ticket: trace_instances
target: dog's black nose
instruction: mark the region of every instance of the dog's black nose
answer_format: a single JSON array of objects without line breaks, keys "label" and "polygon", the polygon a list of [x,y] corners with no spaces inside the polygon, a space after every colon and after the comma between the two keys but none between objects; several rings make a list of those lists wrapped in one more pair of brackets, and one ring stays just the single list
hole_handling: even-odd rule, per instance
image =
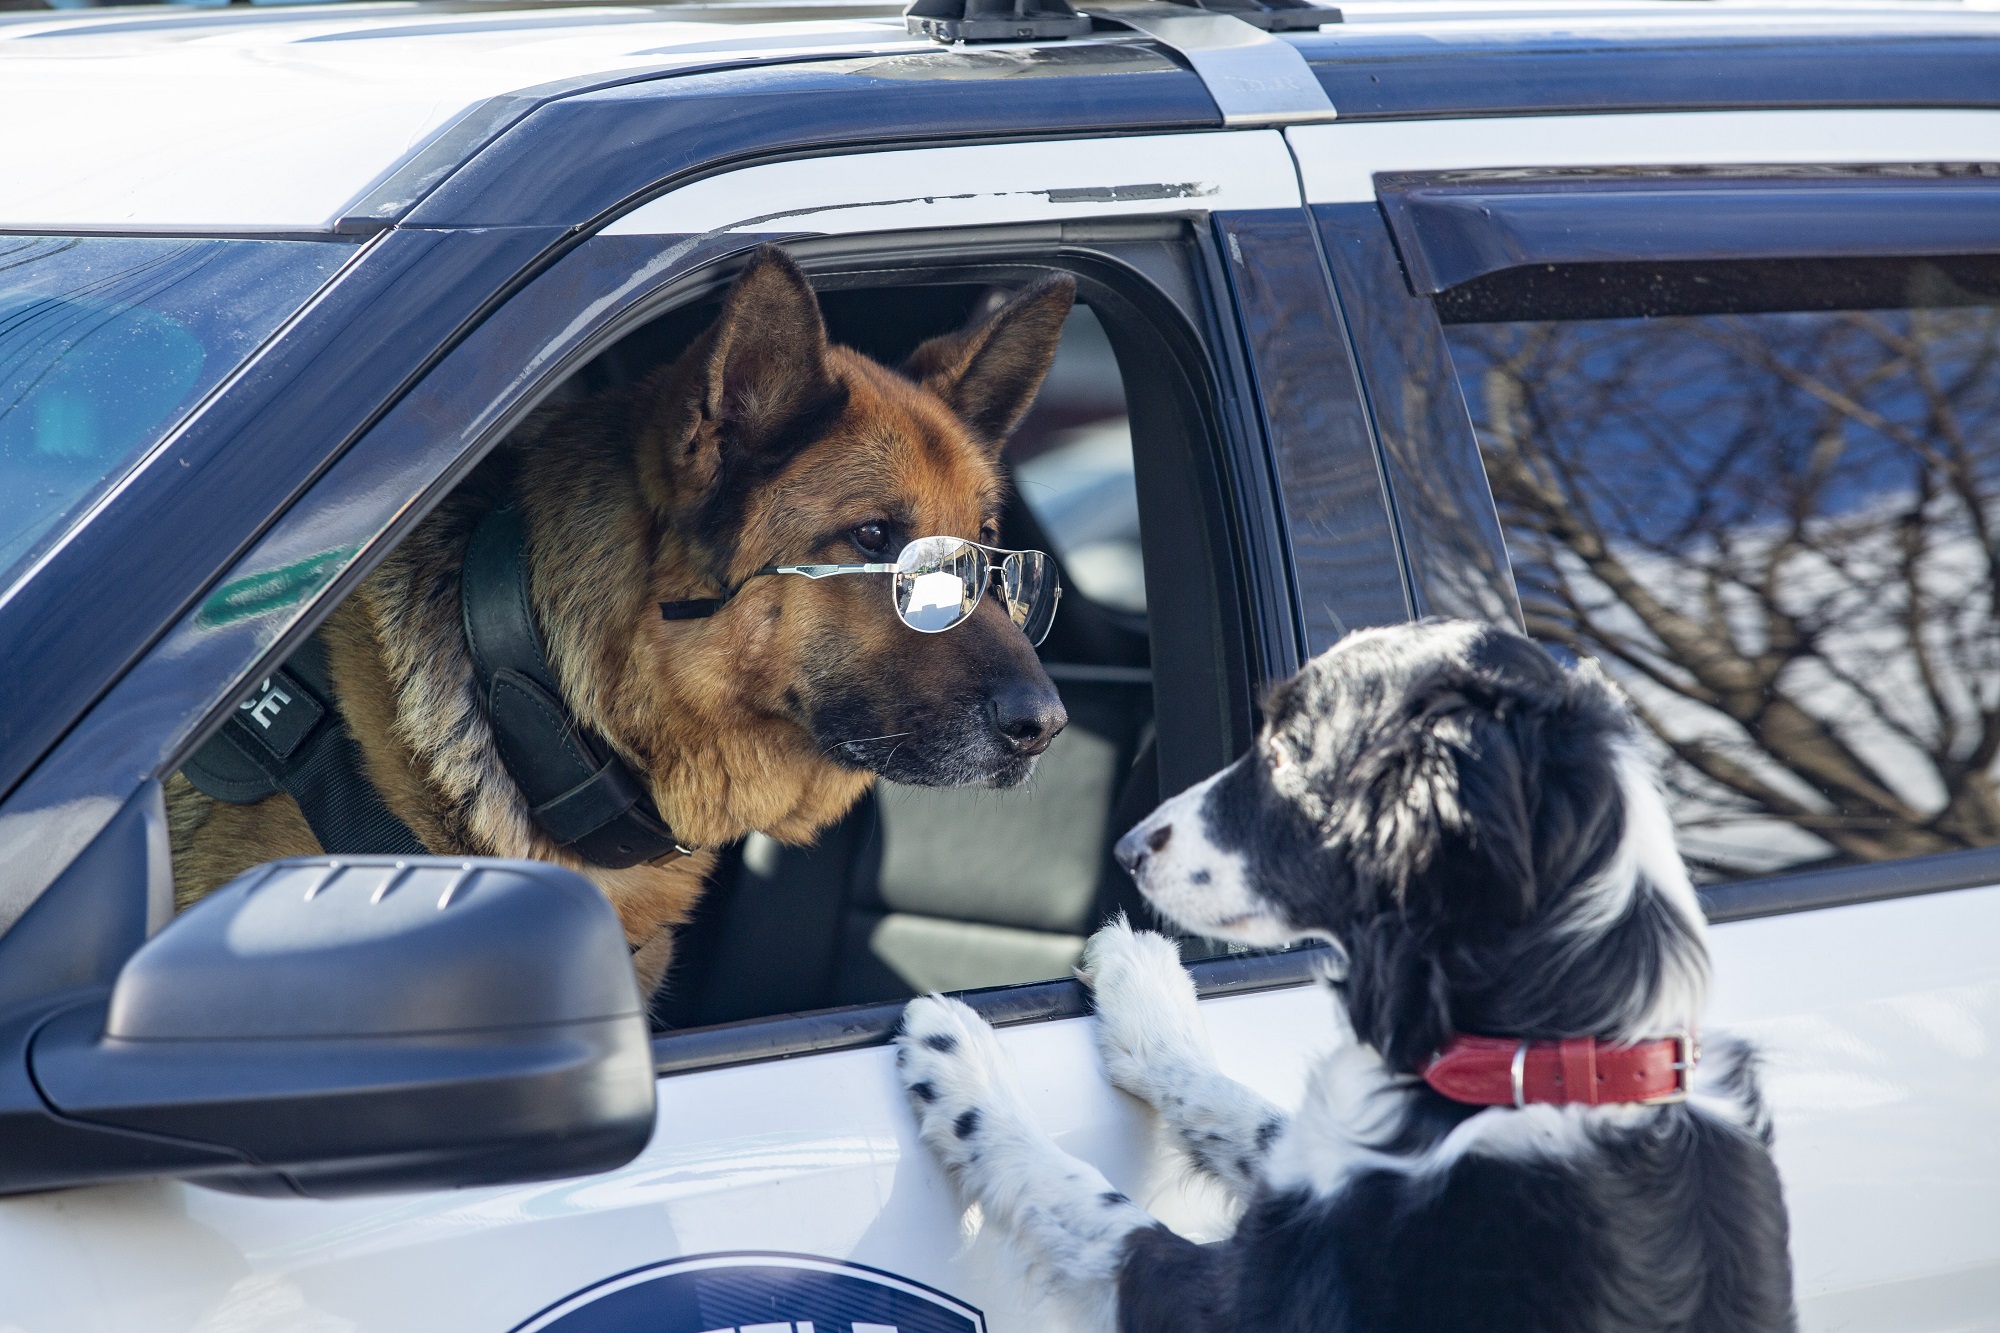
[{"label": "dog's black nose", "polygon": [[1067,725],[1068,717],[1059,697],[1052,688],[1042,688],[1026,680],[1000,687],[987,701],[987,713],[994,730],[1004,743],[1022,755],[1038,755],[1046,750],[1056,735]]},{"label": "dog's black nose", "polygon": [[1148,831],[1143,824],[1127,832],[1114,847],[1114,857],[1128,873],[1134,873],[1150,853],[1159,851],[1168,846],[1173,830],[1171,823],[1163,824]]}]

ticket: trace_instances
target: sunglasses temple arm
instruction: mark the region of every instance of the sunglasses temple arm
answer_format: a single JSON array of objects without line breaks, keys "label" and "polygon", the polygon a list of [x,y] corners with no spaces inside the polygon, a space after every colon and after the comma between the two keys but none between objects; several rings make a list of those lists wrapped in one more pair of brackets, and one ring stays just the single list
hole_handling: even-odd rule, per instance
[{"label": "sunglasses temple arm", "polygon": [[865,564],[818,564],[767,566],[756,571],[752,576],[789,574],[803,576],[814,580],[846,574],[881,573],[894,573],[898,571],[898,565],[885,563],[869,563]]},{"label": "sunglasses temple arm", "polygon": [[[845,574],[874,573],[896,573],[899,567],[895,564],[869,563],[854,565],[826,564],[767,566],[754,571],[749,577],[773,575],[800,575],[814,580]],[[658,603],[663,619],[671,621],[698,619],[712,617],[740,591],[740,586],[719,597],[665,602]]]}]

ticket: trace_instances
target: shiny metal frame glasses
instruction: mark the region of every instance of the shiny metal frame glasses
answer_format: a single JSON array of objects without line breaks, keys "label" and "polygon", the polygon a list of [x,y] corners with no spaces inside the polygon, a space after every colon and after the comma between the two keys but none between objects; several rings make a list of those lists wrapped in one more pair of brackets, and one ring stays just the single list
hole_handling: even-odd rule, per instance
[{"label": "shiny metal frame glasses", "polygon": [[771,565],[759,569],[751,576],[796,575],[814,580],[852,574],[891,574],[892,603],[900,621],[921,633],[941,633],[965,622],[974,612],[997,572],[1009,617],[1037,647],[1049,632],[1062,591],[1052,560],[1041,551],[998,548],[956,537],[934,536],[911,540],[893,563]]}]

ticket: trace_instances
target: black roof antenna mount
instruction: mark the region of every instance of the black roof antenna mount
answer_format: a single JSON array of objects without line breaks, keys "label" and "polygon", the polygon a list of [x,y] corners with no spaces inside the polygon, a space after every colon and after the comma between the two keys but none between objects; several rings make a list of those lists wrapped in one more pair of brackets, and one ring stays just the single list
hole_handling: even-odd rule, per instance
[{"label": "black roof antenna mount", "polygon": [[944,43],[1062,39],[1090,35],[1092,20],[1076,11],[1066,0],[912,0],[904,12],[908,34]]},{"label": "black roof antenna mount", "polygon": [[[912,0],[904,12],[909,35],[930,38],[941,43],[1039,40],[1086,36],[1093,31],[1091,15],[1079,12],[1066,0]],[[1105,17],[1117,20],[1120,7],[1161,13],[1210,14],[1231,17],[1267,32],[1315,30],[1324,24],[1342,22],[1341,10],[1304,0],[1155,0],[1135,6],[1127,4],[1090,5]]]}]

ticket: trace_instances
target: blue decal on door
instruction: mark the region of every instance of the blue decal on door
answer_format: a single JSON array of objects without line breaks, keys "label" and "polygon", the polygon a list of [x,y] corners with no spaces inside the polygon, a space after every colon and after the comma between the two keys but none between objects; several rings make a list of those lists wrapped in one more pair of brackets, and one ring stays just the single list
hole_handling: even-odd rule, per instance
[{"label": "blue decal on door", "polygon": [[757,1253],[702,1255],[655,1265],[614,1277],[556,1303],[517,1328],[513,1333],[986,1333],[980,1311],[922,1285],[878,1270],[811,1256]]}]

